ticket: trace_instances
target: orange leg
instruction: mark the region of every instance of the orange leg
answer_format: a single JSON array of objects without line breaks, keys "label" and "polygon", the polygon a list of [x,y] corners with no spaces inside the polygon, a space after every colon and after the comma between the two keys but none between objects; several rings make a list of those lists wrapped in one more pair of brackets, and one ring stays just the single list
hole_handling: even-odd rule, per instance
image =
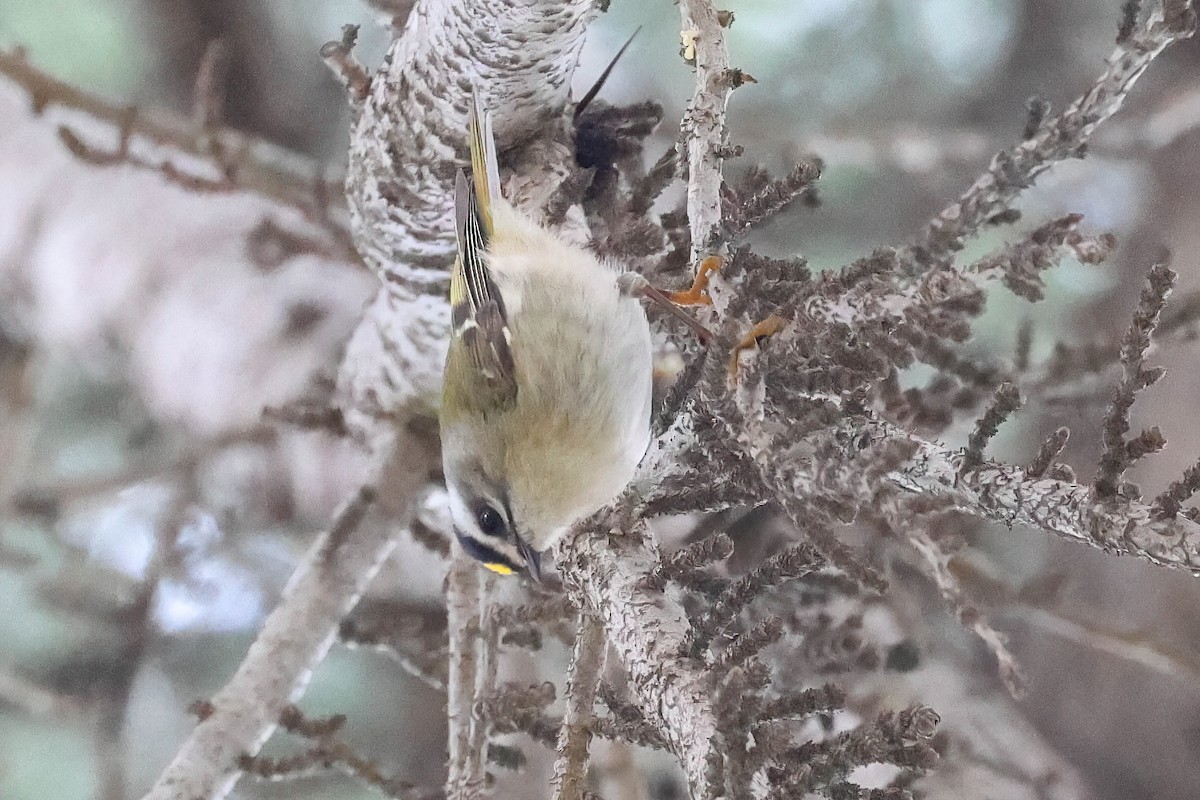
[{"label": "orange leg", "polygon": [[707,345],[712,339],[711,332],[667,295],[647,284],[640,289],[642,295],[665,311],[678,319],[689,327],[702,345]]},{"label": "orange leg", "polygon": [[669,300],[678,305],[711,305],[712,301],[707,290],[711,273],[718,271],[723,265],[723,257],[716,255],[709,255],[701,261],[695,278],[690,288],[684,291],[668,293]]},{"label": "orange leg", "polygon": [[754,325],[734,348],[731,354],[728,369],[729,378],[731,383],[736,384],[738,376],[740,354],[744,351],[761,345],[765,339],[779,332],[786,325],[786,321],[780,316],[773,314]]},{"label": "orange leg", "polygon": [[644,298],[653,303],[685,324],[694,332],[701,344],[707,345],[712,339],[712,333],[690,314],[682,308],[666,294],[650,285],[646,279],[637,273],[627,272],[618,277],[618,284],[620,291],[628,296]]}]

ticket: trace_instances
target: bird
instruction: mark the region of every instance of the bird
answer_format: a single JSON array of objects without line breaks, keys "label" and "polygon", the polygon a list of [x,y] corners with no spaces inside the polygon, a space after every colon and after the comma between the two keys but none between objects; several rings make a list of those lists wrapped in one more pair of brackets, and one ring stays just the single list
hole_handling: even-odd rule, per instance
[{"label": "bird", "polygon": [[[502,196],[491,118],[474,92],[469,113],[470,178],[458,171],[455,188],[456,253],[450,284],[451,326],[439,420],[444,471],[455,535],[464,552],[498,574],[523,574],[540,583],[542,555],[576,522],[614,500],[630,480],[650,441],[653,346],[649,324],[639,298],[667,299],[637,274],[628,272],[563,239],[522,213]],[[691,317],[666,301],[676,312]]]}]

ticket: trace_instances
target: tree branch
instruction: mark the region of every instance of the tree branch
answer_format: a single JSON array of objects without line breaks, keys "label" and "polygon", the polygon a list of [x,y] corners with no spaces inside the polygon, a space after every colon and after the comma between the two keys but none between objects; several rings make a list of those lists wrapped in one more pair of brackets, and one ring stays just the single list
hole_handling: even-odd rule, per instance
[{"label": "tree branch", "polygon": [[486,763],[488,731],[482,708],[483,702],[494,694],[496,629],[489,621],[488,593],[492,579],[482,574],[479,565],[456,548],[446,586],[450,648],[448,688],[449,765],[446,789],[447,800],[476,800],[488,794]]},{"label": "tree branch", "polygon": [[1060,161],[1081,157],[1094,131],[1120,109],[1133,87],[1156,57],[1169,45],[1192,36],[1195,29],[1195,16],[1191,14],[1169,14],[1156,10],[1119,43],[1107,61],[1107,67],[1088,90],[1074,100],[1062,114],[1043,119],[1033,135],[1018,144],[1010,151],[1001,151],[994,156],[988,170],[954,202],[940,212],[904,254],[911,270],[922,271],[947,260],[992,216],[1010,207],[1013,201],[1045,171]]},{"label": "tree branch", "polygon": [[187,168],[171,167],[182,177],[190,176],[193,165],[199,168],[196,179],[210,181],[228,180],[230,188],[243,190],[300,210],[310,217],[322,217],[343,204],[336,182],[325,179],[322,165],[265,141],[233,130],[208,128],[197,120],[163,114],[149,113],[110,102],[56,79],[31,65],[20,51],[0,51],[0,73],[27,92],[34,112],[40,115],[52,107],[83,114],[112,128],[125,138],[126,146],[136,153],[146,150],[155,153],[155,164],[173,163],[163,159],[162,151],[177,153],[190,163]]},{"label": "tree branch", "polygon": [[[211,700],[211,711],[197,726],[148,793],[144,800],[177,800],[181,798],[225,798],[242,773],[239,758],[255,755],[277,726],[283,709],[302,693],[315,668],[335,640],[340,621],[350,611],[395,545],[394,526],[410,516],[411,501],[417,497],[436,458],[432,447],[414,436],[399,434],[372,481],[384,499],[364,520],[362,500],[348,502],[327,533],[317,538],[287,585],[280,604],[270,615],[234,676]],[[347,524],[357,516],[362,524]]]},{"label": "tree branch", "polygon": [[625,671],[630,686],[648,720],[659,727],[686,773],[692,797],[706,797],[721,788],[711,786],[707,768],[717,729],[710,698],[710,684],[699,662],[679,658],[686,640],[687,618],[683,608],[673,598],[645,589],[641,579],[654,565],[644,523],[635,524],[627,534],[613,529],[612,520],[602,513],[598,519],[576,527],[558,547],[558,564],[565,589],[601,620],[608,640]]},{"label": "tree branch", "polygon": [[533,141],[539,156],[522,159],[507,196],[528,212],[543,207],[539,199],[526,197],[530,185],[550,192],[574,155],[563,141],[566,131],[563,111],[585,29],[598,10],[593,0],[517,2],[513,0],[419,1],[370,82],[371,88],[352,132],[346,188],[357,250],[384,283],[350,341],[339,374],[339,388],[346,401],[351,430],[369,429],[416,397],[434,406],[440,388],[450,311],[445,296],[454,245],[451,189],[454,171],[466,164],[467,111],[473,86],[491,111],[503,166],[514,144]]},{"label": "tree branch", "polygon": [[794,491],[800,494],[831,495],[869,499],[880,489],[852,467],[852,454],[890,440],[902,440],[916,447],[910,460],[886,476],[888,481],[901,489],[926,496],[951,498],[957,510],[1009,525],[1023,524],[1116,554],[1134,555],[1157,565],[1200,572],[1200,524],[1181,516],[1171,519],[1159,519],[1151,505],[1132,501],[1097,502],[1088,486],[1049,479],[1031,479],[1021,467],[986,461],[969,476],[958,478],[959,453],[939,444],[925,440],[874,416],[839,423],[827,436],[838,443],[847,459],[840,468],[827,466],[817,475],[803,471],[789,472]]},{"label": "tree branch", "polygon": [[717,9],[709,0],[682,0],[680,10],[684,34],[694,48],[695,88],[681,127],[688,167],[687,215],[692,241],[693,264],[698,264],[718,243],[722,228],[722,207],[721,202],[723,147],[725,141],[726,109],[733,84],[729,79],[730,65],[722,27]]},{"label": "tree branch", "polygon": [[595,699],[607,645],[602,624],[586,612],[579,615],[578,627],[566,692],[567,707],[559,735],[553,781],[553,800],[584,800],[587,786],[590,738]]}]

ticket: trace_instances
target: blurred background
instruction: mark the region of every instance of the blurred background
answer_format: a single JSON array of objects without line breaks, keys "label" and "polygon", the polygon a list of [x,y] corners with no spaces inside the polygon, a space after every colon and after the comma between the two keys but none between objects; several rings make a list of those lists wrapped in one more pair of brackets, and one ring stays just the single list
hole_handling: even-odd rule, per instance
[{"label": "blurred background", "polygon": [[[377,283],[363,268],[315,247],[266,257],[251,245],[264,222],[304,231],[304,215],[244,194],[194,192],[130,165],[95,166],[72,156],[54,130],[63,120],[34,117],[27,94],[0,75],[0,649],[0,797],[117,800],[142,794],[190,730],[189,702],[209,696],[230,677],[299,556],[361,474],[361,457],[335,437],[264,423],[262,407],[327,394],[340,351]],[[727,165],[732,177],[758,162],[779,173],[810,153],[825,159],[820,208],[791,210],[753,238],[763,253],[807,256],[812,267],[834,269],[880,245],[904,243],[1022,133],[1027,97],[1040,95],[1060,109],[1091,84],[1113,46],[1121,4],[1091,0],[727,0],[737,19],[728,33],[733,62],[758,80],[734,93],[730,137],[746,154]],[[973,787],[980,797],[1053,796],[1055,782],[1079,786],[1076,796],[1116,800],[1194,798],[1200,783],[1200,598],[1198,581],[1023,530],[981,525],[968,532],[980,561],[1011,584],[1049,587],[1033,598],[989,608],[1028,674],[1029,696],[1009,702],[987,654],[919,578],[900,582],[909,633],[928,657],[926,680],[1021,718],[1037,746],[1056,754],[1042,776],[1046,794],[1013,794],[999,785]],[[336,179],[343,165],[350,119],[342,91],[316,54],[344,23],[363,24],[358,54],[370,68],[378,63],[405,2],[333,0],[0,0],[0,47],[23,46],[32,65],[114,103],[185,119],[192,114],[193,83],[208,43],[220,37],[227,46],[226,124],[303,155],[315,174]],[[1032,359],[1046,360],[1058,342],[1107,345],[1122,334],[1146,269],[1169,248],[1183,295],[1200,289],[1200,79],[1200,44],[1188,41],[1155,63],[1126,108],[1098,135],[1085,160],[1056,166],[1020,203],[1024,221],[989,231],[963,254],[969,260],[1056,216],[1079,211],[1089,233],[1113,232],[1121,245],[1100,267],[1068,263],[1049,273],[1047,300],[1033,306],[1001,289],[993,292],[969,350],[983,358],[1012,360],[1022,322],[1033,323]],[[336,645],[304,698],[307,712],[348,714],[347,737],[385,769],[419,784],[438,784],[444,759],[443,698],[392,658]],[[645,26],[601,95],[611,103],[658,100],[667,112],[650,157],[667,149],[693,82],[679,55],[679,15],[673,4],[615,0],[591,31],[576,85],[581,93],[637,25]],[[1200,388],[1194,332],[1183,328],[1154,351],[1169,375],[1134,407],[1134,426],[1160,425],[1172,445],[1137,468],[1134,479],[1155,494],[1200,456]],[[1022,461],[1060,424],[1074,430],[1065,458],[1086,480],[1100,452],[1098,426],[1114,375],[1100,370],[1082,391],[1039,391],[993,445],[993,454]],[[433,554],[405,540],[362,610],[401,619],[414,639],[439,633],[442,564]],[[324,776],[286,784],[241,782],[237,798],[360,798],[374,793],[350,779]],[[679,797],[670,769],[646,760],[647,782],[630,797]],[[548,641],[539,669],[550,676],[565,665],[567,649]],[[1031,766],[997,756],[994,771],[1028,774]]]}]

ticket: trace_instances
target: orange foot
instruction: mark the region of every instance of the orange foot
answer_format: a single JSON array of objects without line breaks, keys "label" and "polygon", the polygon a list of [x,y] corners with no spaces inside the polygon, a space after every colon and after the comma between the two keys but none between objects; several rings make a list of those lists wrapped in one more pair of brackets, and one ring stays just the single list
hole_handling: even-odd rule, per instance
[{"label": "orange foot", "polygon": [[764,340],[782,330],[786,323],[784,319],[776,314],[772,315],[754,325],[733,349],[731,355],[728,368],[729,379],[732,384],[736,385],[739,368],[739,358],[742,352],[761,345]]},{"label": "orange foot", "polygon": [[711,273],[718,271],[723,265],[723,257],[716,255],[709,255],[702,260],[693,283],[690,288],[684,291],[673,292],[668,295],[670,300],[677,305],[711,305],[712,301],[707,290]]}]

